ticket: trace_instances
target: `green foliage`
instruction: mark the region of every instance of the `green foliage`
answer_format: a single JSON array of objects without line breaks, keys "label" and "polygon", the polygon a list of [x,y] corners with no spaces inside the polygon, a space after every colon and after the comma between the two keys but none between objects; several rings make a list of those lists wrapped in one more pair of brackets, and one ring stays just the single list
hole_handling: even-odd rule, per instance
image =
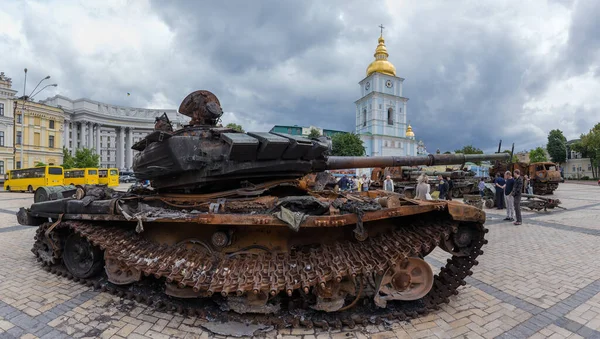
[{"label": "green foliage", "polygon": [[73,157],[70,153],[66,147],[63,147],[63,162],[62,167],[65,169],[75,168],[75,161]]},{"label": "green foliage", "polygon": [[[518,161],[518,157],[514,154],[513,154],[511,163],[517,163]],[[512,152],[509,150],[504,150],[501,152],[510,154]]]},{"label": "green foliage", "polygon": [[365,156],[365,150],[362,141],[357,134],[351,133],[340,133],[332,136],[332,154],[335,156]]},{"label": "green foliage", "polygon": [[598,170],[600,166],[600,123],[598,123],[586,134],[582,134],[580,144],[581,142],[581,147],[586,152],[581,152],[588,156],[591,162],[592,168],[592,173],[594,177],[599,177]]},{"label": "green foliage", "polygon": [[580,153],[583,158],[587,158],[589,157],[587,148],[584,145],[581,140],[574,142],[569,146],[572,151]]},{"label": "green foliage", "polygon": [[84,148],[77,149],[74,157],[70,154],[66,148],[63,148],[63,163],[62,167],[65,169],[76,168],[98,168],[100,164],[100,158],[99,154],[95,154],[92,149]]},{"label": "green foliage", "polygon": [[547,157],[546,156],[544,148],[540,147],[538,147],[530,151],[529,155],[530,163],[540,162],[544,162],[548,161]]},{"label": "green foliage", "polygon": [[566,162],[566,143],[567,141],[560,129],[550,130],[548,137],[548,142],[546,148],[553,162],[562,163]]},{"label": "green foliage", "polygon": [[226,125],[227,128],[231,128],[239,132],[244,132],[244,130],[241,125],[233,123],[230,123]]},{"label": "green foliage", "polygon": [[455,149],[455,153],[470,154],[482,154],[484,153],[482,150],[471,145],[466,145],[468,146],[464,146],[462,149],[456,150]]},{"label": "green foliage", "polygon": [[42,162],[37,162],[34,167],[43,167],[48,166],[44,163]]},{"label": "green foliage", "polygon": [[447,151],[442,154],[451,154],[451,152],[449,151]]},{"label": "green foliage", "polygon": [[320,132],[316,129],[312,128],[310,131],[309,135],[308,133],[308,138],[317,138],[321,136]]}]

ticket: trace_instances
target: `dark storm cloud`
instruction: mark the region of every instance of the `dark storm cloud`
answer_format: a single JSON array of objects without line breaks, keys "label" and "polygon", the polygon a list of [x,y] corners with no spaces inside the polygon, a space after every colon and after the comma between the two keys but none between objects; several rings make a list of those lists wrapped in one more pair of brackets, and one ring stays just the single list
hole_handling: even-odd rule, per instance
[{"label": "dark storm cloud", "polygon": [[429,151],[457,149],[469,143],[492,152],[501,138],[505,149],[514,141],[517,150],[543,145],[548,130],[567,124],[569,113],[578,117],[569,123],[571,135],[577,136],[593,125],[593,111],[583,97],[554,102],[559,84],[594,69],[598,64],[600,45],[598,24],[599,2],[593,0],[503,4],[495,2],[462,5],[448,2],[389,2],[339,1],[280,1],[176,2],[152,1],[148,7],[142,0],[124,7],[62,2],[46,5],[58,14],[47,17],[43,2],[12,9],[12,15],[21,19],[19,25],[23,38],[0,34],[0,45],[20,50],[8,63],[17,90],[23,63],[30,66],[31,74],[43,69],[59,81],[59,93],[75,98],[84,97],[129,106],[175,108],[188,93],[197,89],[211,89],[219,98],[230,120],[243,124],[246,129],[268,129],[275,124],[310,125],[351,131],[355,129],[355,101],[361,93],[357,83],[364,78],[366,68],[373,59],[381,22],[387,27],[384,33],[391,62],[396,66],[398,76],[405,78],[404,96],[409,97],[408,116],[418,138],[424,140]]},{"label": "dark storm cloud", "polygon": [[600,1],[592,0],[584,0],[576,2],[569,31],[569,40],[563,55],[565,64],[570,64],[572,68],[571,71],[577,73],[587,72],[592,65],[597,65],[600,54]]}]

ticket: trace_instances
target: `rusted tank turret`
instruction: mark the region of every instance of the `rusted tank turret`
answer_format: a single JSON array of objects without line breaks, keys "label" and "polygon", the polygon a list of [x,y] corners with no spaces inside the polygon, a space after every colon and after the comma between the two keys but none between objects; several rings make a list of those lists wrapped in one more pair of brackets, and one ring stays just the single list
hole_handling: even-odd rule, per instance
[{"label": "rusted tank turret", "polygon": [[[138,301],[146,301],[184,312],[223,319],[252,314],[252,320],[279,326],[350,326],[371,321],[379,317],[403,319],[425,313],[448,301],[471,273],[485,242],[484,211],[453,201],[421,201],[406,199],[396,193],[377,190],[349,193],[315,188],[306,181],[329,183],[332,178],[321,172],[328,169],[454,164],[487,159],[487,155],[434,155],[414,157],[334,157],[329,155],[330,145],[328,139],[310,139],[277,133],[253,132],[243,133],[217,126],[222,111],[218,99],[209,91],[196,91],[184,99],[179,112],[192,117],[189,125],[174,131],[166,115],[157,118],[155,130],[132,147],[139,151],[134,160],[134,170],[138,178],[151,180],[152,188],[118,192],[103,186],[81,186],[73,197],[39,202],[18,212],[20,224],[38,226],[33,252],[48,270]],[[452,257],[437,276],[423,258],[438,246]]]}]

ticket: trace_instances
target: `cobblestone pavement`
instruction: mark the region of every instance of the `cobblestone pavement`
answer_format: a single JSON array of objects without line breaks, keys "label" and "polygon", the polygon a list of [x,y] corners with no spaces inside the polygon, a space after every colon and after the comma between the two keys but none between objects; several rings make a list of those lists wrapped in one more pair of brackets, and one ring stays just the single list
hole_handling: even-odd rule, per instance
[{"label": "cobblestone pavement", "polygon": [[[437,312],[416,320],[350,330],[322,332],[310,329],[288,329],[266,332],[266,337],[341,338],[447,338],[455,337],[478,338],[600,338],[600,264],[598,246],[600,242],[600,187],[565,183],[554,193],[568,210],[554,210],[550,212],[523,212],[524,222],[519,227],[503,220],[505,211],[487,210],[488,244],[466,286]],[[36,228],[18,225],[14,214],[20,206],[29,205],[33,199],[30,194],[0,192],[0,338],[75,338],[90,337],[113,338],[204,338],[221,337],[203,329],[204,320],[157,312],[144,305],[122,300],[109,294],[99,292],[41,270],[30,250]],[[427,258],[433,267],[440,267],[447,257],[444,251],[436,250]]]}]

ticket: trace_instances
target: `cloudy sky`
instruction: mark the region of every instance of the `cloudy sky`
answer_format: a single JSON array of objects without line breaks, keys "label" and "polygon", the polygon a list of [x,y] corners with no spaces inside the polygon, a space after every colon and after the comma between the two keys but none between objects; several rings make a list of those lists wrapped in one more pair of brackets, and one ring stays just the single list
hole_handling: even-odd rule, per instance
[{"label": "cloudy sky", "polygon": [[418,139],[424,139],[429,151],[456,149],[468,143],[493,152],[500,138],[505,146],[513,142],[517,151],[545,144],[549,129],[560,128],[570,140],[600,122],[600,0],[459,1],[430,0],[412,1],[397,0],[383,1],[336,0],[320,1],[154,1],[138,0],[66,1],[6,1],[0,8],[0,70],[13,79],[13,87],[21,93],[23,85],[23,68],[28,67],[28,93],[45,74],[60,86],[44,91],[36,100],[59,94],[74,98],[85,97],[114,104],[153,108],[176,108],[186,95],[195,89],[208,89],[218,96],[226,113],[223,120],[242,124],[246,130],[268,130],[275,124],[317,125],[324,128],[354,131],[355,102],[360,94],[358,84],[373,56],[379,34],[378,25],[383,24],[387,48],[399,76],[405,78],[404,95],[409,98],[408,115]]}]

